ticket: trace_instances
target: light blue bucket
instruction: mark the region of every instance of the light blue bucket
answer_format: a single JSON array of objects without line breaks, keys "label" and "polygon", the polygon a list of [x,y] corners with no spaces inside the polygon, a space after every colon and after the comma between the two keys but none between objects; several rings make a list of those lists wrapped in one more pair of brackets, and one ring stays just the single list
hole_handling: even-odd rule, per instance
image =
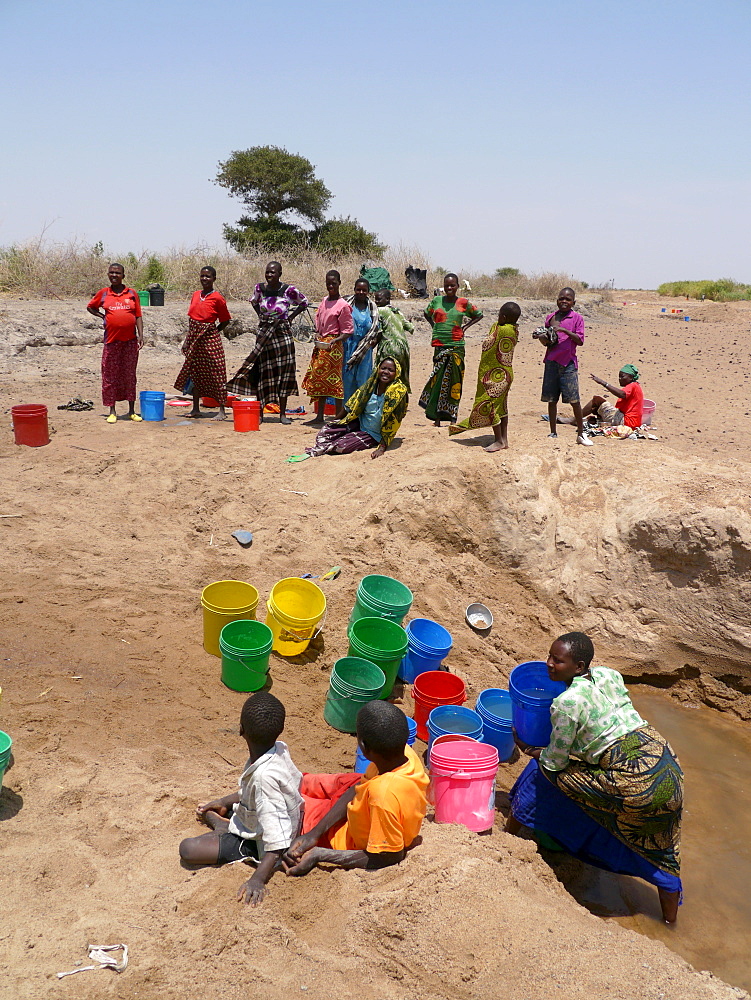
[{"label": "light blue bucket", "polygon": [[513,734],[513,724],[512,720],[513,708],[509,691],[502,689],[486,689],[481,692],[476,701],[475,710],[483,721],[483,741],[498,748],[500,761],[508,761],[513,754],[515,746]]},{"label": "light blue bucket", "polygon": [[442,663],[451,650],[453,643],[452,635],[441,625],[429,619],[419,618],[409,622],[405,628],[408,638],[407,652],[399,668],[399,675],[406,683],[413,683],[418,675],[427,671],[440,669]]},{"label": "light blue bucket", "polygon": [[427,727],[429,736],[428,743],[428,756],[432,747],[434,739],[441,735],[452,734],[467,736],[479,742],[483,742],[483,721],[479,714],[463,706],[451,705],[445,705],[434,708],[428,716]]},{"label": "light blue bucket", "polygon": [[[353,769],[355,773],[365,773],[370,762],[362,753],[358,744],[356,748],[355,764]],[[407,741],[407,745],[411,746],[414,744],[416,737],[417,724],[413,718],[407,717],[409,729],[409,735]]]},{"label": "light blue bucket", "polygon": [[144,421],[160,421],[164,420],[165,414],[165,403],[166,393],[158,391],[144,391],[140,391],[140,406],[141,416]]}]

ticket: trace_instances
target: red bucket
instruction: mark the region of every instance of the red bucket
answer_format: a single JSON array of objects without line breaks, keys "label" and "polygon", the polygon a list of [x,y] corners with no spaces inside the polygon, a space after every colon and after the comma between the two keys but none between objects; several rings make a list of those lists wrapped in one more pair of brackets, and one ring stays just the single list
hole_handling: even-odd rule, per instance
[{"label": "red bucket", "polygon": [[12,407],[11,411],[16,444],[37,447],[46,445],[50,442],[48,423],[48,414],[47,407],[42,404],[25,404]]},{"label": "red bucket", "polygon": [[218,401],[212,397],[201,397],[201,404],[206,408],[216,408],[220,405]]},{"label": "red bucket", "polygon": [[412,689],[412,693],[415,706],[414,717],[417,724],[417,736],[426,743],[429,738],[427,727],[427,720],[431,710],[440,705],[462,705],[466,699],[466,688],[463,680],[457,676],[446,671],[425,671],[416,678]]},{"label": "red bucket", "polygon": [[239,432],[256,431],[260,430],[261,405],[260,401],[247,401],[235,400],[232,407],[233,411],[234,430]]}]

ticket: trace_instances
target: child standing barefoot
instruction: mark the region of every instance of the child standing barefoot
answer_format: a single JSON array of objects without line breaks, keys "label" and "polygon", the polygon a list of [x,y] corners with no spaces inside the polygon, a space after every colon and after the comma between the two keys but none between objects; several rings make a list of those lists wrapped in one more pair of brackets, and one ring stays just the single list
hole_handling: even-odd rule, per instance
[{"label": "child standing barefoot", "polygon": [[513,379],[513,355],[518,339],[517,323],[522,310],[516,302],[507,302],[499,309],[498,320],[491,328],[487,337],[483,343],[478,375],[476,394],[470,415],[466,420],[449,426],[449,435],[453,436],[465,430],[492,426],[495,441],[485,448],[486,452],[492,453],[508,448],[507,430],[508,420],[507,398]]}]

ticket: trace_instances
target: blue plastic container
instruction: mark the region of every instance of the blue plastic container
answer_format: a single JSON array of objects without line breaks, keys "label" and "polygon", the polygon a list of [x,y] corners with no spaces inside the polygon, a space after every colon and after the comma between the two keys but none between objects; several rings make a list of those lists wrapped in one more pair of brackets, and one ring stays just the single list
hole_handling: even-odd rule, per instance
[{"label": "blue plastic container", "polygon": [[[356,753],[354,769],[354,773],[365,773],[366,769],[370,762],[362,753],[358,744],[356,748]],[[409,733],[407,745],[412,746],[416,738],[417,724],[413,718],[407,717],[409,729]]]},{"label": "blue plastic container", "polygon": [[143,421],[159,421],[164,420],[165,414],[165,393],[158,391],[140,391],[140,408]]},{"label": "blue plastic container", "polygon": [[429,619],[419,618],[409,622],[405,628],[408,638],[408,647],[399,669],[399,676],[407,683],[413,683],[418,675],[427,671],[440,669],[442,662],[449,653],[453,644],[452,636],[443,626]]},{"label": "blue plastic container", "polygon": [[483,720],[477,713],[463,706],[451,705],[445,705],[434,708],[430,713],[428,717],[427,727],[429,736],[428,743],[428,755],[435,737],[446,734],[456,734],[465,735],[478,741],[483,741]]},{"label": "blue plastic container", "polygon": [[509,692],[503,689],[485,689],[479,695],[474,709],[483,721],[483,742],[495,746],[499,752],[499,760],[507,762],[513,754],[515,746],[513,735],[512,710],[512,704]]},{"label": "blue plastic container", "polygon": [[509,681],[509,691],[513,707],[512,716],[513,726],[521,741],[536,747],[544,747],[548,745],[552,730],[550,715],[550,707],[553,699],[567,689],[565,683],[550,680],[546,663],[542,661],[528,661],[517,666],[511,673]]}]

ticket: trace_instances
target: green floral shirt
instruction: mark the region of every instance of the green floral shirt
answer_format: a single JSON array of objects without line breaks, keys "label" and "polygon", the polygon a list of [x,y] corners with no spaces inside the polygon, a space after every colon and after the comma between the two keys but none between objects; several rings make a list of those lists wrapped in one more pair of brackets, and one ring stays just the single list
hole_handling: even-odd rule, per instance
[{"label": "green floral shirt", "polygon": [[425,310],[425,316],[431,318],[434,324],[432,334],[431,346],[436,347],[456,345],[464,346],[464,338],[463,325],[465,320],[482,319],[483,313],[466,298],[458,297],[453,302],[442,295],[436,295]]},{"label": "green floral shirt", "polygon": [[550,771],[559,771],[565,768],[572,756],[595,765],[604,751],[622,737],[646,724],[633,707],[622,677],[616,670],[600,666],[591,668],[588,674],[574,679],[567,690],[554,699],[551,706],[552,735],[549,744],[540,754],[539,763]]}]

